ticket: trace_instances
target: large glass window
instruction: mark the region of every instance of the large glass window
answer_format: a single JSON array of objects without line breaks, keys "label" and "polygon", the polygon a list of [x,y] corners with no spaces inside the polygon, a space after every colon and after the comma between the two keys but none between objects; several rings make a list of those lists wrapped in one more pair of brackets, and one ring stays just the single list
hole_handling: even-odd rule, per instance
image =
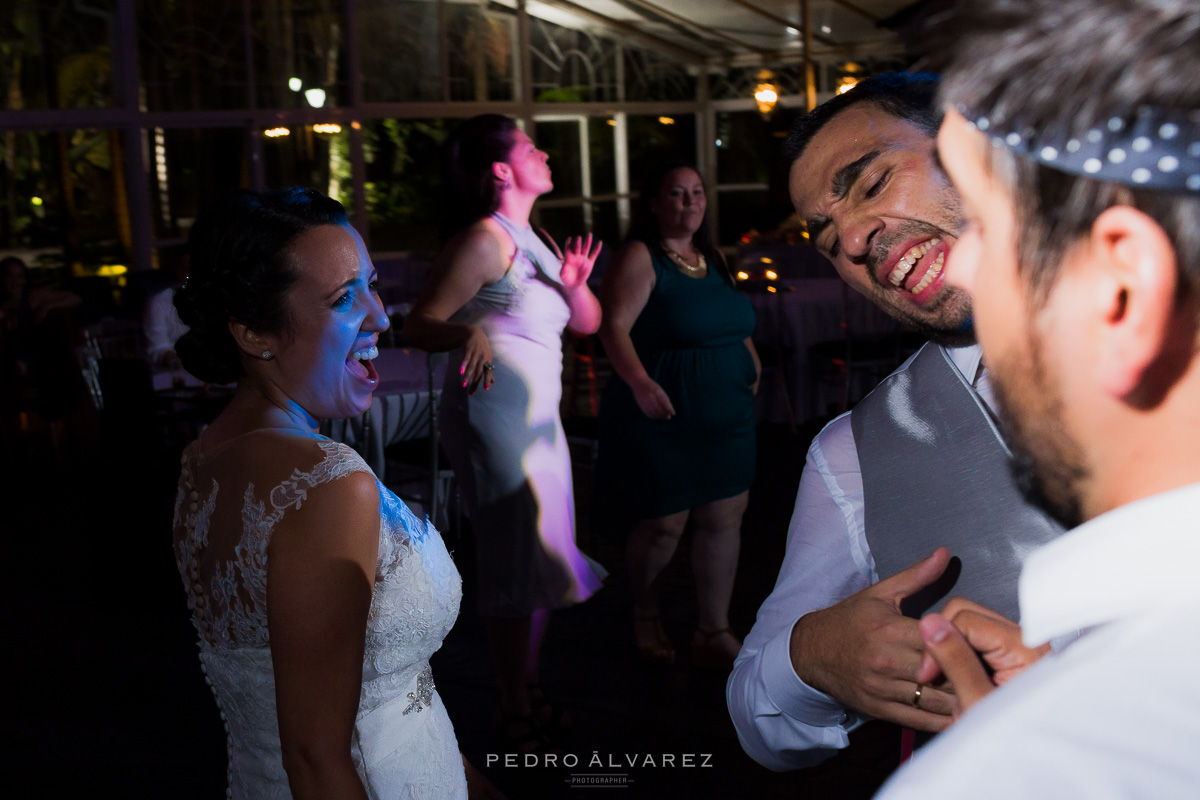
[{"label": "large glass window", "polygon": [[350,103],[345,76],[345,13],[342,0],[257,0],[251,4],[256,78],[256,106],[265,108],[311,107],[317,108],[344,105]]},{"label": "large glass window", "polygon": [[53,249],[78,272],[105,264],[124,263],[129,255],[131,224],[127,204],[122,142],[118,130],[79,129],[48,132],[8,132],[0,137],[0,160],[5,164],[0,185],[0,248],[20,251]]},{"label": "large glass window", "polygon": [[178,0],[168,3],[157,0],[137,0],[137,38],[141,79],[146,107],[151,111],[173,111],[248,108],[245,28],[242,0]]},{"label": "large glass window", "polygon": [[349,208],[352,204],[348,150],[348,132],[338,124],[325,123],[276,128],[263,133],[263,156],[266,184],[271,187],[300,186],[313,189],[333,196]]},{"label": "large glass window", "polygon": [[407,120],[384,119],[364,122],[363,127],[367,180],[365,185],[372,249],[379,251],[412,251],[435,252],[440,245],[444,215],[439,214],[441,185],[440,163],[442,142],[459,120],[435,119]]},{"label": "large glass window", "polygon": [[439,101],[443,99],[441,78],[442,72],[437,0],[361,0],[357,12],[363,94],[365,102]]},{"label": "large glass window", "polygon": [[490,8],[483,5],[448,3],[445,8],[447,34],[450,99],[458,101],[509,101],[515,99],[514,79],[517,27],[515,13],[498,5]]},{"label": "large glass window", "polygon": [[765,118],[756,111],[717,112],[716,121],[717,176],[719,184],[771,183],[779,169],[782,146],[793,121],[801,111],[777,106],[770,118]]},{"label": "large glass window", "polygon": [[62,171],[60,156],[64,151],[69,154],[73,134],[69,132],[21,132],[9,131],[0,135],[0,226],[0,249],[62,247],[66,188],[73,186],[74,181]]},{"label": "large glass window", "polygon": [[7,0],[0,4],[0,109],[13,110],[100,107],[113,106],[112,53],[115,43],[115,0],[97,0],[88,3],[86,11],[49,0]]},{"label": "large glass window", "polygon": [[616,197],[618,184],[617,137],[617,119],[606,115],[590,116],[580,115],[547,115],[537,117],[535,135],[538,146],[549,154],[555,187],[539,201],[537,208],[541,224],[560,238],[591,231],[610,245],[615,244],[620,235],[621,221],[618,201]]},{"label": "large glass window", "polygon": [[153,238],[160,241],[181,241],[186,238],[192,222],[205,205],[229,191],[250,185],[247,151],[247,129],[241,128],[165,129],[156,128],[145,131],[146,147],[150,157],[151,208]]},{"label": "large glass window", "polygon": [[656,162],[666,159],[681,159],[693,164],[697,163],[696,144],[696,120],[694,114],[673,114],[669,115],[629,115],[627,123],[628,128],[629,172],[631,189],[635,192],[639,189],[643,174]]},{"label": "large glass window", "polygon": [[616,62],[620,52],[616,40],[593,31],[566,28],[536,17],[531,17],[530,26],[533,96],[536,102],[593,102],[618,100]]},{"label": "large glass window", "polygon": [[632,102],[641,101],[685,101],[694,100],[696,96],[696,79],[687,66],[657,51],[624,41],[622,48],[622,57],[624,61],[624,100]]}]

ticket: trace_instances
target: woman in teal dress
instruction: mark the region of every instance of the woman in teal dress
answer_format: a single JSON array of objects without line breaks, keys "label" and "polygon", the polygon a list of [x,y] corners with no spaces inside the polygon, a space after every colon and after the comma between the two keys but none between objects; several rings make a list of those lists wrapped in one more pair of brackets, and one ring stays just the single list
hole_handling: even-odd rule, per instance
[{"label": "woman in teal dress", "polygon": [[599,459],[597,467],[597,503],[614,520],[628,525],[627,562],[633,595],[635,644],[646,662],[670,664],[676,654],[660,620],[660,579],[689,523],[693,534],[692,559],[699,619],[691,644],[692,663],[729,669],[741,643],[729,626],[728,613],[740,547],[740,527],[755,469],[755,426],[753,400],[761,367],[751,340],[756,318],[749,300],[735,290],[728,269],[708,230],[704,184],[695,168],[673,161],[648,174],[627,239],[603,277],[601,300],[604,312],[600,335],[616,374],[606,391],[601,408]]}]

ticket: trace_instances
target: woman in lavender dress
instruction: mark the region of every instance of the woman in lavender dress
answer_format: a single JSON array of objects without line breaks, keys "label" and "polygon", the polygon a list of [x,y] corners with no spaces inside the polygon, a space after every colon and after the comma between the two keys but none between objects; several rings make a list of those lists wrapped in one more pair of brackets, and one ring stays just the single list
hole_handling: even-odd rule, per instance
[{"label": "woman in lavender dress", "polygon": [[487,114],[465,122],[446,143],[447,184],[456,195],[452,206],[460,221],[404,327],[404,341],[425,350],[452,351],[441,405],[442,437],[462,493],[475,535],[480,609],[487,624],[500,695],[500,735],[513,750],[532,752],[547,749],[565,718],[547,702],[539,686],[538,654],[549,611],[583,601],[598,588],[602,577],[575,545],[571,466],[560,415],[563,328],[590,334],[600,326],[600,306],[586,282],[600,248],[589,237],[567,241],[566,256],[552,252],[530,227],[529,218],[536,197],[553,189],[547,157],[510,118]]}]

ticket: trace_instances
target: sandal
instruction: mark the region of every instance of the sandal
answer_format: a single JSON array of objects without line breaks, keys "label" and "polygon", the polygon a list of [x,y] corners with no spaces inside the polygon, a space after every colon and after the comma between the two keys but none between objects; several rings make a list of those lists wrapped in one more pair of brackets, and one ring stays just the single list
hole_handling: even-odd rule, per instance
[{"label": "sandal", "polygon": [[532,715],[539,725],[552,740],[560,738],[573,727],[573,721],[566,710],[552,703],[546,696],[539,682],[527,685]]},{"label": "sandal", "polygon": [[520,754],[542,754],[553,751],[549,737],[532,714],[526,715],[509,715],[500,710],[495,726],[496,734],[501,741],[504,752],[510,752]]},{"label": "sandal", "polygon": [[[656,614],[647,616],[635,615],[634,630],[635,645],[643,661],[650,665],[671,665],[675,662],[676,652],[662,625],[660,616]],[[652,624],[654,638],[648,641],[641,640],[638,636],[639,627],[648,626]]]},{"label": "sandal", "polygon": [[714,642],[721,636],[727,635],[737,641],[739,650],[741,645],[731,628],[727,627],[711,632],[696,628],[691,646],[691,662],[693,666],[703,669],[715,670],[727,673],[732,671],[736,653],[731,655],[726,649],[714,647]]}]

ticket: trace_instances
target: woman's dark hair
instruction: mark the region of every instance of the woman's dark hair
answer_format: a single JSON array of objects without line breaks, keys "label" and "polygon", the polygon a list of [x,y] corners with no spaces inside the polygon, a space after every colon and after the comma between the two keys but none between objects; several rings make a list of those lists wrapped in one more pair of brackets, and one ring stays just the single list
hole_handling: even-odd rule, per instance
[{"label": "woman's dark hair", "polygon": [[[635,203],[630,225],[624,241],[639,241],[645,244],[653,254],[666,257],[661,242],[662,237],[658,227],[658,222],[651,209],[652,202],[658,197],[667,178],[673,171],[683,168],[699,173],[694,165],[683,159],[671,158],[657,162],[644,176],[639,195]],[[725,261],[713,241],[709,219],[707,211],[698,229],[692,236],[693,245],[729,284],[734,283]]]},{"label": "woman's dark hair", "polygon": [[498,206],[500,194],[492,169],[493,163],[507,161],[514,143],[514,133],[519,129],[513,119],[499,114],[484,114],[469,119],[457,127],[449,136],[443,145],[443,183],[444,191],[443,216],[447,238],[477,220],[493,213]]},{"label": "woman's dark hair", "polygon": [[291,188],[262,192],[239,191],[219,201],[199,216],[189,233],[190,267],[186,282],[175,294],[174,303],[181,320],[190,329],[177,341],[175,349],[186,370],[200,380],[215,383],[231,383],[242,376],[241,352],[227,326],[232,319],[259,333],[276,333],[290,328],[285,296],[299,277],[289,263],[288,248],[303,232],[324,225],[342,225],[347,221],[343,205],[311,189]]}]

